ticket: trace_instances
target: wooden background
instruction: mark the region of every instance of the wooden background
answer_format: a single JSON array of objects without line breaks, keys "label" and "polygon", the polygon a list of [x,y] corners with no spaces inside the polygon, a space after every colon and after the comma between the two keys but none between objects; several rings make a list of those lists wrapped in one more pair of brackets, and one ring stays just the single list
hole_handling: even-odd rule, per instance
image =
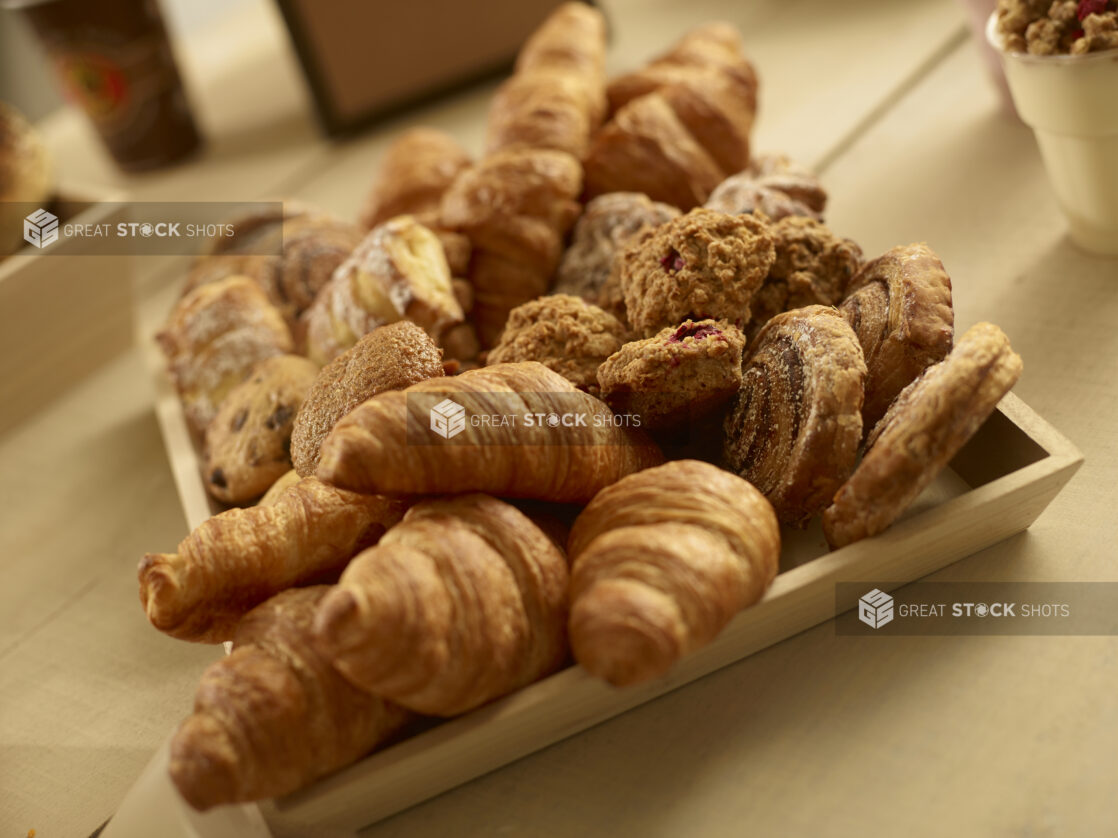
[{"label": "wooden background", "polygon": [[[860,834],[1040,836],[1109,834],[1117,820],[1118,702],[1115,637],[838,638],[826,623],[687,687],[367,830],[367,836]],[[827,222],[873,255],[897,243],[926,239],[942,257],[954,280],[957,326],[988,319],[1001,324],[1026,362],[1016,393],[1084,451],[1086,465],[1030,531],[937,573],[941,580],[1117,580],[1118,263],[1084,255],[1069,243],[1030,132],[1002,109],[958,6],[948,0],[754,0],[604,0],[616,28],[611,68],[628,68],[663,48],[688,26],[717,17],[738,23],[763,80],[757,149],[785,151],[820,168],[832,196]],[[0,834],[84,837],[111,814],[157,746],[189,708],[197,676],[220,652],[169,640],[148,628],[137,602],[135,564],[143,551],[173,549],[185,528],[152,411],[152,397],[139,352],[133,348],[0,437],[0,684]],[[272,5],[260,0],[219,29],[182,45],[185,73],[212,144],[203,159],[160,175],[131,179],[116,174],[80,118],[62,113],[45,124],[63,179],[127,192],[138,199],[240,200],[291,194],[352,215],[390,134],[411,121],[449,128],[477,149],[490,87],[458,96],[337,147],[318,138],[298,71]],[[156,289],[158,262],[135,259],[139,294]]]}]

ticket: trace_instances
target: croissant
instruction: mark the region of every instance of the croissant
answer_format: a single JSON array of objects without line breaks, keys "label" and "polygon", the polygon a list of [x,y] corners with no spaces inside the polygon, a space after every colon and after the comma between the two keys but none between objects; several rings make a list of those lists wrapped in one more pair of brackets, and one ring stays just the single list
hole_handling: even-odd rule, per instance
[{"label": "croissant", "polygon": [[863,416],[866,433],[879,421],[898,394],[928,367],[944,359],[952,347],[954,328],[951,281],[941,261],[926,244],[918,243],[894,248],[865,265],[851,280],[840,310],[855,331],[863,350],[868,371]]},{"label": "croissant", "polygon": [[615,79],[607,89],[613,117],[595,139],[585,159],[587,192],[591,197],[612,191],[642,191],[654,200],[665,201],[686,210],[703,203],[723,178],[748,166],[750,154],[750,136],[757,104],[757,80],[754,70],[741,53],[740,35],[729,24],[713,24],[691,31],[666,54],[639,71]]},{"label": "croissant", "polygon": [[437,210],[442,195],[458,175],[471,164],[470,156],[453,137],[443,131],[418,126],[403,133],[385,151],[360,219],[363,228],[369,230],[398,215],[419,215]]},{"label": "croissant", "polygon": [[313,627],[319,647],[345,677],[361,688],[422,713],[443,716],[459,714],[508,693],[557,669],[566,659],[565,627],[568,573],[564,554],[532,521],[514,507],[487,495],[473,494],[418,503],[378,545],[355,558],[334,590],[322,600]]},{"label": "croissant", "polygon": [[444,195],[440,213],[440,225],[465,234],[474,246],[469,278],[475,290],[473,318],[483,345],[492,346],[498,339],[511,309],[546,293],[559,262],[565,237],[581,209],[577,201],[583,183],[580,162],[565,152],[524,148],[503,150],[490,155],[473,168],[464,172]]},{"label": "croissant", "polygon": [[290,353],[294,350],[292,336],[279,311],[272,305],[257,283],[247,277],[233,276],[199,287],[182,298],[176,305],[163,329],[155,337],[168,360],[169,372],[182,402],[187,421],[195,433],[202,434],[229,392],[246,378],[255,363],[269,357]]},{"label": "croissant", "polygon": [[252,608],[277,593],[291,587],[335,578],[354,553],[376,542],[385,531],[403,517],[403,502],[341,491],[307,477],[284,492],[270,505],[228,510],[205,521],[180,543],[175,554],[147,554],[139,564],[140,600],[152,625],[169,635],[191,641],[215,643],[229,639],[238,620]]},{"label": "croissant", "polygon": [[591,135],[600,125],[605,113],[605,21],[599,11],[583,3],[568,3],[561,6],[544,22],[526,45],[514,76],[504,83],[495,95],[489,111],[488,151],[517,147],[544,148],[567,152],[579,158],[585,154]]},{"label": "croissant", "polygon": [[169,775],[181,794],[195,809],[204,810],[223,804],[253,801],[291,793],[317,779],[351,763],[395,735],[414,717],[405,709],[353,687],[316,650],[309,630],[316,608],[330,587],[318,586],[284,591],[246,614],[234,632],[234,652],[206,669],[196,694],[193,712],[179,727],[171,740]]},{"label": "croissant", "polygon": [[711,641],[739,610],[759,600],[776,575],[780,551],[779,526],[771,504],[748,482],[705,462],[679,460],[626,477],[600,492],[576,519],[568,542],[572,562],[570,636],[575,659],[590,672],[620,687],[659,677],[679,658]]},{"label": "croissant", "polygon": [[374,228],[353,253],[335,272],[306,315],[307,355],[320,364],[325,364],[355,344],[359,338],[381,325],[407,319],[416,323],[437,340],[443,332],[465,318],[454,294],[449,268],[439,239],[411,216],[399,216]]},{"label": "croissant", "polygon": [[491,366],[377,395],[340,420],[322,446],[317,476],[324,481],[353,491],[393,494],[484,492],[494,495],[576,503],[589,501],[600,489],[633,472],[662,462],[660,450],[640,431],[624,426],[624,417],[615,417],[606,405],[536,361]]}]

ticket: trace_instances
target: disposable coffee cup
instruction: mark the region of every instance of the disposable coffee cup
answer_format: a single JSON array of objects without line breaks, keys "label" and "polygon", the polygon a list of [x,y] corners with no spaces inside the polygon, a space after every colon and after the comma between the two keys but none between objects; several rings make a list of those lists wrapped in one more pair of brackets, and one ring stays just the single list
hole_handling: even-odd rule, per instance
[{"label": "disposable coffee cup", "polygon": [[1047,174],[1068,221],[1073,241],[1088,252],[1118,257],[1118,49],[1093,54],[1040,56],[1006,51],[995,15],[990,15],[986,31],[987,41],[999,51],[1007,81],[1019,115],[1034,131]]}]

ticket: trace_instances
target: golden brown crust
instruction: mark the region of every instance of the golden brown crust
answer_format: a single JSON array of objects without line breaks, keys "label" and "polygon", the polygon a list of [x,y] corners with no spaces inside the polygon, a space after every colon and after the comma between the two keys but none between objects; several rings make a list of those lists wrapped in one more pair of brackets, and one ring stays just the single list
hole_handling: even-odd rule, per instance
[{"label": "golden brown crust", "polygon": [[325,366],[313,382],[295,420],[291,438],[291,455],[296,471],[303,477],[313,476],[319,461],[319,452],[323,441],[339,420],[364,401],[382,392],[404,389],[420,381],[443,375],[442,353],[425,332],[413,323],[402,321],[377,328],[362,338],[351,348]]},{"label": "golden brown crust", "polygon": [[613,192],[628,191],[644,193],[650,198],[686,210],[703,203],[726,174],[707,151],[692,136],[665,98],[657,92],[633,100],[620,109],[595,137],[584,161],[587,194],[591,197]]},{"label": "golden brown crust", "polygon": [[744,340],[740,330],[726,323],[712,320],[693,321],[689,319],[677,327],[668,327],[651,338],[626,344],[602,363],[597,373],[603,400],[618,414],[635,414],[641,417],[641,427],[653,430],[678,427],[692,422],[708,414],[736,394],[742,382],[741,366]]},{"label": "golden brown crust", "polygon": [[562,4],[530,35],[521,48],[516,65],[517,74],[544,70],[570,73],[589,78],[603,78],[605,69],[605,42],[606,32],[605,19],[599,10],[583,2],[567,2]]},{"label": "golden brown crust", "polygon": [[[522,497],[572,503],[587,502],[598,490],[633,472],[663,461],[659,449],[642,433],[613,425],[613,414],[604,403],[578,390],[561,376],[536,362],[500,365],[469,371],[453,377],[422,382],[403,391],[383,393],[364,403],[339,422],[324,444],[318,474],[326,482],[355,490],[393,494],[423,494],[480,491],[504,497]],[[431,409],[447,398],[466,408],[462,432],[444,440],[431,429]],[[542,419],[527,427],[524,416],[585,416],[578,425],[550,426]],[[470,416],[517,416],[518,425],[472,422]]]},{"label": "golden brown crust", "polygon": [[509,148],[527,148],[550,149],[566,152],[580,158],[585,155],[593,131],[599,126],[593,120],[603,112],[604,90],[600,79],[597,86],[585,78],[567,73],[544,70],[515,74],[499,87],[490,105],[487,134],[487,151],[492,152]]},{"label": "golden brown crust", "polygon": [[[588,202],[573,229],[571,243],[564,253],[558,270],[553,292],[580,296],[588,302],[597,303],[610,277],[614,259],[618,252],[645,228],[654,228],[680,215],[679,210],[666,204],[652,201],[644,194],[633,192],[617,192],[602,195]],[[616,293],[624,308],[619,289]]]},{"label": "golden brown crust", "polygon": [[180,543],[176,554],[147,554],[139,565],[140,598],[149,619],[156,628],[172,636],[191,641],[215,643],[229,639],[239,619],[255,606],[286,588],[334,578],[356,552],[373,543],[402,516],[405,505],[399,501],[341,491],[307,477],[286,491],[273,505],[231,509],[205,521]]},{"label": "golden brown crust", "polygon": [[251,376],[231,391],[207,429],[205,436],[203,475],[208,493],[220,501],[230,504],[243,504],[261,496],[274,482],[291,468],[291,434],[296,415],[319,370],[313,362],[300,356],[282,355],[260,361],[252,369]]},{"label": "golden brown crust", "polygon": [[773,239],[764,220],[750,216],[734,216],[696,208],[630,243],[618,258],[617,267],[629,321],[637,334],[649,336],[668,326],[675,326],[687,318],[724,320],[740,328],[750,319],[750,301],[772,266],[775,257]]},{"label": "golden brown crust", "polygon": [[780,551],[780,530],[772,507],[756,489],[743,480],[710,464],[682,459],[632,475],[600,492],[575,521],[568,544],[572,561],[570,635],[576,660],[592,673],[617,685],[633,684],[660,676],[680,657],[708,643],[739,610],[759,600],[776,575]]},{"label": "golden brown crust", "polygon": [[581,390],[593,393],[597,391],[597,371],[602,362],[621,347],[627,338],[627,329],[610,314],[574,296],[557,294],[540,298],[518,307],[511,312],[500,341],[487,355],[487,365],[523,361],[538,361],[561,375]]},{"label": "golden brown crust", "polygon": [[755,155],[750,162],[748,172],[758,184],[777,191],[802,204],[815,213],[823,214],[829,196],[816,176],[810,169],[782,154],[769,154]]},{"label": "golden brown crust", "polygon": [[821,214],[804,201],[778,188],[773,180],[756,178],[750,170],[729,176],[715,187],[703,206],[709,209],[730,214],[749,214],[760,213],[770,220],[775,221],[789,217],[804,217],[820,220]]},{"label": "golden brown crust", "polygon": [[780,314],[770,320],[754,340],[746,359],[742,387],[725,422],[724,456],[730,468],[758,488],[771,501],[781,521],[800,527],[827,505],[835,491],[854,469],[862,434],[861,411],[866,368],[856,336],[835,308],[812,306]]},{"label": "golden brown crust", "polygon": [[864,427],[867,432],[884,414],[897,394],[930,365],[942,360],[952,348],[953,318],[951,282],[940,260],[925,243],[897,247],[865,265],[851,282],[840,310],[858,336],[867,363],[866,398],[863,410]]},{"label": "golden brown crust", "polygon": [[182,402],[187,421],[195,433],[203,433],[228,393],[247,376],[255,363],[266,358],[292,352],[294,347],[291,334],[280,313],[270,302],[257,283],[247,277],[233,276],[195,289],[177,303],[156,339],[168,360],[168,370]]},{"label": "golden brown crust", "polygon": [[374,228],[351,255],[336,271],[306,314],[307,354],[318,363],[325,364],[355,344],[358,339],[379,326],[405,319],[415,322],[437,340],[446,330],[465,318],[455,296],[443,247],[433,232],[410,216],[399,216]]},{"label": "golden brown crust", "polygon": [[483,345],[492,346],[498,339],[511,309],[546,293],[562,253],[564,238],[580,212],[577,200],[582,184],[581,166],[573,156],[554,150],[508,149],[490,155],[473,168],[462,174],[444,196],[441,209],[441,225],[468,236],[474,248],[469,277],[475,292],[473,319]]},{"label": "golden brown crust", "polygon": [[1022,371],[1022,359],[1012,351],[1005,333],[990,323],[980,323],[968,329],[945,360],[929,368],[902,391],[870,435],[862,463],[835,495],[833,503],[823,514],[824,531],[831,546],[837,548],[883,531],[908,507],[987,419],[1003,396],[1014,386]]},{"label": "golden brown crust", "polygon": [[517,508],[486,495],[475,494],[418,503],[380,544],[357,557],[319,608],[314,627],[318,646],[353,684],[422,713],[443,716],[460,714],[536,680],[561,666],[566,656],[565,625],[568,575],[565,557],[558,547]]},{"label": "golden brown crust", "polygon": [[237,627],[234,653],[209,667],[201,678],[192,715],[182,723],[171,740],[169,773],[180,793],[196,809],[205,810],[218,805],[259,800],[290,793],[354,761],[392,737],[413,718],[406,710],[354,688],[316,651],[311,641],[310,624],[317,606],[330,587],[322,586],[285,591],[249,612]]},{"label": "golden brown crust", "polygon": [[752,338],[771,317],[788,310],[816,304],[832,306],[840,303],[852,278],[861,266],[862,249],[852,240],[837,236],[820,222],[805,217],[787,217],[769,225],[775,244],[775,260],[764,282],[752,300],[752,317],[748,331]]},{"label": "golden brown crust", "polygon": [[297,483],[302,479],[298,473],[293,469],[291,469],[276,480],[267,490],[257,503],[256,506],[270,506],[275,504],[288,489]]},{"label": "golden brown crust", "polygon": [[362,229],[369,230],[399,215],[419,215],[437,210],[443,194],[458,175],[471,164],[470,156],[451,135],[437,129],[418,127],[406,131],[397,137],[384,153],[361,216]]}]

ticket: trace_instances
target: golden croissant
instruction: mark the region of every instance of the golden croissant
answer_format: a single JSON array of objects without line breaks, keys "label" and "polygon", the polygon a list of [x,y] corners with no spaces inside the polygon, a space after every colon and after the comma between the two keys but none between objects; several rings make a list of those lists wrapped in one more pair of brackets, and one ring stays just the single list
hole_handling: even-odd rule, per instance
[{"label": "golden croissant", "polygon": [[229,639],[239,619],[249,610],[278,592],[294,586],[336,578],[351,557],[374,542],[402,516],[405,507],[400,501],[342,491],[307,477],[283,492],[271,505],[229,510],[205,521],[180,543],[175,554],[147,554],[139,565],[140,598],[150,622],[161,631],[184,640],[215,643]]},{"label": "golden croissant", "polygon": [[626,477],[598,494],[574,522],[568,545],[572,563],[570,637],[575,659],[590,672],[620,687],[662,676],[677,659],[711,641],[739,610],[759,600],[776,575],[780,551],[779,525],[773,508],[760,492],[746,481],[713,465],[693,460],[679,460]]},{"label": "golden croissant", "polygon": [[313,627],[320,649],[353,684],[419,712],[443,716],[458,714],[510,692],[558,668],[566,658],[565,628],[568,573],[564,554],[542,530],[515,507],[487,495],[473,494],[419,503],[376,545],[355,558],[334,590],[322,600]]},{"label": "golden croissant", "polygon": [[330,587],[318,586],[284,591],[251,611],[236,628],[233,653],[206,669],[196,694],[193,712],[178,728],[171,741],[169,775],[181,794],[195,809],[204,810],[217,805],[263,799],[289,793],[360,758],[403,728],[413,717],[407,710],[354,688],[317,653],[311,639],[310,626],[316,607]]},{"label": "golden croissant", "polygon": [[662,462],[661,451],[642,431],[622,426],[629,417],[616,417],[602,401],[576,389],[569,381],[536,361],[495,365],[377,395],[340,420],[322,445],[317,475],[322,481],[353,491],[393,495],[472,492],[584,504],[600,490],[628,474]]}]

